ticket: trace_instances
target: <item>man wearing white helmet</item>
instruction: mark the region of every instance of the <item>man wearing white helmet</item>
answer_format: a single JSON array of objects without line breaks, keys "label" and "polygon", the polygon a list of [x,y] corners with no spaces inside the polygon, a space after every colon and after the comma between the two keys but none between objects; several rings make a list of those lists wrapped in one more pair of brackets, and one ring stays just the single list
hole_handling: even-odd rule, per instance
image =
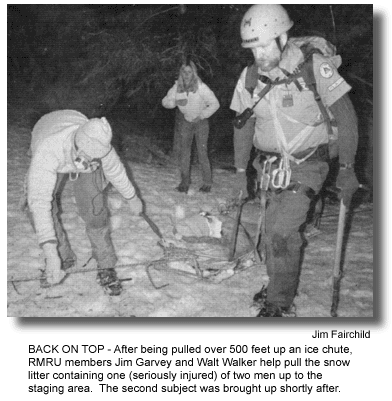
[{"label": "man wearing white helmet", "polygon": [[[302,243],[299,228],[305,222],[311,200],[320,190],[327,176],[330,146],[332,137],[336,137],[336,131],[331,129],[331,118],[336,122],[338,134],[337,140],[340,169],[336,184],[341,189],[340,196],[347,206],[358,186],[354,170],[354,165],[358,139],[356,115],[348,94],[351,88],[337,71],[342,59],[334,54],[334,47],[324,39],[316,37],[288,38],[288,31],[294,25],[282,5],[253,5],[245,14],[241,23],[242,46],[251,50],[255,60],[254,65],[244,70],[237,84],[231,106],[239,114],[247,110],[256,119],[253,143],[259,153],[257,161],[259,173],[268,189],[267,196],[268,202],[265,217],[265,232],[259,247],[265,246],[266,262],[269,279],[268,289],[255,295],[260,307],[259,317],[278,317],[290,315],[299,280],[300,260]],[[311,68],[305,68],[309,59],[304,49],[310,46],[320,50],[311,53],[312,61]]]},{"label": "man wearing white helmet", "polygon": [[142,211],[142,203],[135,194],[135,190],[128,178],[124,167],[111,145],[112,133],[111,126],[105,118],[97,118],[89,119],[80,112],[72,110],[60,110],[44,115],[33,128],[31,145],[32,159],[28,174],[28,202],[39,244],[44,251],[45,263],[45,271],[42,281],[43,285],[48,286],[60,283],[64,277],[67,269],[75,265],[76,257],[70,246],[57,215],[60,192],[68,175],[73,184],[76,201],[81,216],[86,224],[86,231],[92,247],[92,256],[96,259],[98,267],[98,281],[110,295],[120,295],[122,288],[114,268],[117,260],[109,232],[109,217],[106,203],[105,188],[110,181],[124,198],[129,200],[129,206],[132,213],[137,214]]}]

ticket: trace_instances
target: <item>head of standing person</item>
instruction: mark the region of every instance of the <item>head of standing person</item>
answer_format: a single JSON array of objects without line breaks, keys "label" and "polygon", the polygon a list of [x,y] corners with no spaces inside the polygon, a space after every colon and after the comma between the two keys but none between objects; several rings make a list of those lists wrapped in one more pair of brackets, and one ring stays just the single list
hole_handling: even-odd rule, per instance
[{"label": "head of standing person", "polygon": [[278,66],[284,49],[288,39],[288,31],[294,25],[289,17],[287,12],[281,5],[275,4],[259,4],[251,6],[243,18],[241,24],[241,29],[242,47],[246,48],[250,48],[254,56],[255,62],[261,71],[268,72],[272,70]]},{"label": "head of standing person", "polygon": [[195,93],[198,90],[200,78],[198,77],[197,70],[195,63],[191,59],[189,55],[181,66],[179,73],[177,91],[180,93],[187,92],[191,92]]}]

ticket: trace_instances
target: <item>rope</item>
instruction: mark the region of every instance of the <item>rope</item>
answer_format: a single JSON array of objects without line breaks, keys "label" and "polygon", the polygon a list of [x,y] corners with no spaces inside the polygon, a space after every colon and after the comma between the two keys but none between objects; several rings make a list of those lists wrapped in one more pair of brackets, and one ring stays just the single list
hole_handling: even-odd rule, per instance
[{"label": "rope", "polygon": [[[82,265],[82,269],[77,269],[67,272],[68,275],[92,272],[97,272],[97,268],[85,269],[83,269],[83,267],[87,266],[90,262],[92,258],[91,256],[83,266]],[[37,281],[41,280],[41,277],[24,277],[20,278],[12,278],[8,280],[7,279],[7,283],[12,283],[12,284],[20,282],[26,282]],[[126,265],[115,266],[116,270],[117,268],[130,267],[136,267],[145,264],[150,263],[152,262],[147,262],[145,263],[138,263]]]}]

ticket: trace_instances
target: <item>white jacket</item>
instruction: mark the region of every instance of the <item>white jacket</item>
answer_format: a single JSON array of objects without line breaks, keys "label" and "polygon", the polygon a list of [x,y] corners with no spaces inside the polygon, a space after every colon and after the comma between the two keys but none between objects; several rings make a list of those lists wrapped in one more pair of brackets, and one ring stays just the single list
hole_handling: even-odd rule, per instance
[{"label": "white jacket", "polygon": [[185,99],[188,103],[184,106],[178,106],[179,110],[184,114],[184,118],[191,123],[195,118],[200,117],[200,119],[207,119],[219,109],[220,105],[216,97],[212,91],[206,84],[199,82],[198,90],[194,93],[190,91],[188,95],[186,92],[181,93],[177,93],[177,80],[172,88],[168,92],[166,96],[162,101],[162,105],[166,108],[171,109],[176,107],[176,100],[180,100]]},{"label": "white jacket", "polygon": [[[50,113],[42,117],[33,128],[31,145],[32,159],[28,173],[28,203],[33,216],[37,236],[40,244],[52,240],[57,240],[51,213],[53,196],[58,173],[81,173],[74,164],[75,155],[74,140],[77,129],[88,121],[87,117],[75,110],[62,110]],[[135,190],[128,178],[124,167],[113,147],[107,156],[101,159],[102,167],[105,177],[120,193],[124,198],[129,199],[135,195]]]}]

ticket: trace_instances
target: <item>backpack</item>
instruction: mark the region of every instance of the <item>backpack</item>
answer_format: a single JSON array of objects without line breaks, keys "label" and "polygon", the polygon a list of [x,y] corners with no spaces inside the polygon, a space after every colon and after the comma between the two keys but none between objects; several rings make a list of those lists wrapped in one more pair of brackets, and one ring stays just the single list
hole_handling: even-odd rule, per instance
[{"label": "backpack", "polygon": [[[290,39],[291,43],[299,47],[304,55],[304,61],[299,64],[293,73],[281,69],[287,78],[273,82],[271,87],[261,95],[265,96],[266,92],[274,86],[284,84],[294,83],[300,91],[304,90],[298,81],[298,78],[302,77],[306,85],[313,94],[324,121],[327,126],[329,141],[329,155],[331,159],[338,156],[338,138],[337,125],[330,111],[324,104],[318,92],[313,67],[313,58],[314,54],[320,54],[329,57],[336,57],[335,65],[338,69],[341,63],[340,56],[336,56],[336,48],[331,43],[320,37],[310,37],[303,37]],[[245,87],[253,96],[253,92],[257,85],[257,80],[260,80],[258,73],[258,68],[255,63],[248,68],[245,80]],[[261,77],[262,82],[266,84],[266,77]],[[260,101],[261,97],[259,93]]]}]

